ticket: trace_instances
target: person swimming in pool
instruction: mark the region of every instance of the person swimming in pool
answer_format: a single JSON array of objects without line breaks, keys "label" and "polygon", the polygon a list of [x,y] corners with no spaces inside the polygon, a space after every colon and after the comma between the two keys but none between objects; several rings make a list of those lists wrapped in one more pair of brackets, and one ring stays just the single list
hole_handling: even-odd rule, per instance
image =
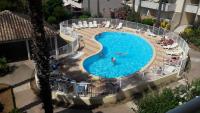
[{"label": "person swimming in pool", "polygon": [[112,57],[111,60],[114,65],[116,64],[116,58],[114,57]]}]

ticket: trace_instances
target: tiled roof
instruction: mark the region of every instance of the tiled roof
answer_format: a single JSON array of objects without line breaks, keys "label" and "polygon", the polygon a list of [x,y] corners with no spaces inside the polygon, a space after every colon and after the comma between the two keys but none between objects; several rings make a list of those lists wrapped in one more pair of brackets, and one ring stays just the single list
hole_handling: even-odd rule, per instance
[{"label": "tiled roof", "polygon": [[[33,36],[31,36],[32,28],[31,22],[29,20],[22,17],[18,15],[7,10],[0,12],[0,42],[10,41],[21,40],[29,39]],[[47,37],[53,37],[57,35],[57,33],[53,30],[46,26],[44,27],[45,31]]]}]

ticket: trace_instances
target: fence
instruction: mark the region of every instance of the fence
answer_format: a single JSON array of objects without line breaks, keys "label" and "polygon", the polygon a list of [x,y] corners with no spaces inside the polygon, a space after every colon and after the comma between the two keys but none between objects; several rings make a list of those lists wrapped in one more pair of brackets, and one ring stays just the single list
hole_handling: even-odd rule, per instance
[{"label": "fence", "polygon": [[[173,65],[176,69],[177,74],[180,75],[180,74],[184,69],[187,61],[189,49],[189,47],[185,40],[184,40],[177,34],[171,31],[163,29],[159,27],[159,28],[153,26],[145,25],[140,23],[132,22],[124,20],[117,19],[103,18],[90,18],[82,20],[74,19],[73,19],[61,22],[60,25],[60,32],[63,34],[72,34],[72,37],[76,38],[79,34],[72,30],[73,26],[72,25],[73,23],[78,24],[79,21],[86,21],[87,23],[95,21],[99,24],[104,23],[102,22],[110,21],[111,25],[118,25],[119,23],[123,23],[123,27],[125,27],[145,31],[149,31],[157,35],[162,36],[160,37],[166,36],[176,42],[183,51],[182,55],[178,61],[177,63],[173,64]],[[137,79],[131,76],[129,76],[127,77],[119,78],[114,80],[114,83],[113,80],[101,78],[104,82],[109,83],[115,84],[114,86],[118,87],[123,88],[127,86],[127,84],[134,84],[135,79]],[[73,47],[72,43],[69,47],[67,47],[64,52],[69,52],[69,53],[73,51],[73,49],[71,48],[70,47],[72,46]],[[164,57],[162,67],[165,68],[164,67],[166,64],[171,65],[171,61],[166,61],[164,64]],[[137,73],[137,75],[144,77],[146,72],[141,72],[143,73]],[[98,95],[99,93],[94,92],[91,94],[91,90],[87,92],[89,93],[87,94],[95,95]],[[151,70],[149,71],[154,72],[154,68],[155,69],[159,69],[160,67],[161,66],[156,66]],[[112,88],[116,90],[108,91],[106,92],[108,93],[113,93],[117,91],[119,91],[114,88]],[[160,75],[167,75],[164,73],[164,69],[163,69],[161,69],[162,73],[161,71]],[[70,50],[67,50],[67,48],[71,49]],[[170,72],[169,74],[171,74]],[[142,77],[141,79],[143,79]],[[77,42],[78,44],[78,41]]]}]

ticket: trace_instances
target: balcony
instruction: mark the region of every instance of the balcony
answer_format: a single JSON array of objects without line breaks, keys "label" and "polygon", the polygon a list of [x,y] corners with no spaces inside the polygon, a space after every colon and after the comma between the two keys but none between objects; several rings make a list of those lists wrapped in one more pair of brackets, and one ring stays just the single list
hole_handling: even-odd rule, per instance
[{"label": "balcony", "polygon": [[191,13],[195,13],[196,14],[198,10],[198,4],[186,4],[185,8],[185,12]]},{"label": "balcony", "polygon": [[200,9],[199,7],[197,14],[198,15],[200,15]]},{"label": "balcony", "polygon": [[82,7],[82,3],[80,1],[80,3],[76,0],[63,0],[64,4],[64,6],[71,5],[73,7],[80,8],[81,10]]},{"label": "balcony", "polygon": [[[143,7],[153,9],[158,9],[159,5],[160,4],[152,1],[142,1],[141,3],[141,7]],[[175,5],[176,7],[175,3],[167,3],[164,5],[162,6],[165,7],[165,9],[164,7],[165,11],[174,11],[175,9]],[[163,8],[162,7],[162,9],[163,9]]]}]

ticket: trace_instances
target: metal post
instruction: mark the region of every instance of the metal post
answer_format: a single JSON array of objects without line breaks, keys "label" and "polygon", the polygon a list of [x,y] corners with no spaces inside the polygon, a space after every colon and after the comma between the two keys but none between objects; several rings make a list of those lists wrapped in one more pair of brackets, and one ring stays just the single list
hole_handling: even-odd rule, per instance
[{"label": "metal post", "polygon": [[30,50],[28,40],[26,40],[26,47],[28,56],[28,60],[30,60],[31,59],[30,54]]}]

